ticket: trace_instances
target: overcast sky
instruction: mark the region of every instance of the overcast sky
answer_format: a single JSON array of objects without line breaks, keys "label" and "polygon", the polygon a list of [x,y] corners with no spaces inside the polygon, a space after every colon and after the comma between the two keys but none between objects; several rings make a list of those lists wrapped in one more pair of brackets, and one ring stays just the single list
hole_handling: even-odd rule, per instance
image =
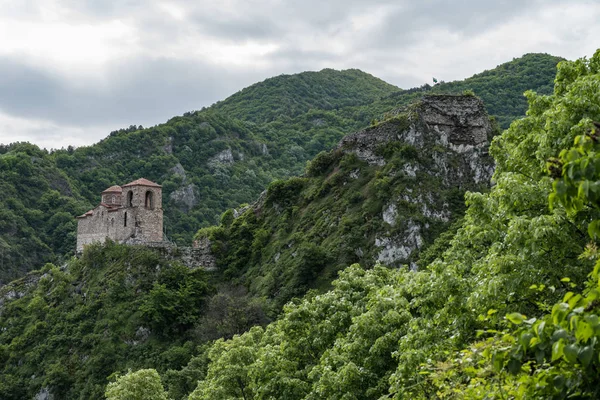
[{"label": "overcast sky", "polygon": [[188,111],[200,109],[226,97],[251,84],[272,76],[326,68],[359,68],[402,88],[414,87],[431,81],[432,76],[447,81],[465,78],[529,52],[544,52],[572,59],[591,55],[599,46],[600,0],[541,1],[515,0],[494,1],[390,0],[222,0],[218,1],[148,0],[0,0],[0,143],[29,141],[47,148],[88,145],[100,140],[113,130],[131,125],[151,126]]}]

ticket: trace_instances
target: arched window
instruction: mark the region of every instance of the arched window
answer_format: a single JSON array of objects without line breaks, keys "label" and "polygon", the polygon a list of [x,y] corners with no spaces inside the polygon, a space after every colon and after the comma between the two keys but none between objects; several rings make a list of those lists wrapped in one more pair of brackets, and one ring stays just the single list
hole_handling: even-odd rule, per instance
[{"label": "arched window", "polygon": [[152,209],[154,207],[153,200],[153,194],[151,191],[147,191],[145,197],[145,207],[148,208]]},{"label": "arched window", "polygon": [[111,199],[111,203],[114,204],[115,202],[115,195],[112,195]]},{"label": "arched window", "polygon": [[128,198],[127,203],[128,207],[133,207],[133,191],[129,191],[128,194]]},{"label": "arched window", "polygon": [[127,212],[125,212],[124,215],[124,227],[127,227]]}]

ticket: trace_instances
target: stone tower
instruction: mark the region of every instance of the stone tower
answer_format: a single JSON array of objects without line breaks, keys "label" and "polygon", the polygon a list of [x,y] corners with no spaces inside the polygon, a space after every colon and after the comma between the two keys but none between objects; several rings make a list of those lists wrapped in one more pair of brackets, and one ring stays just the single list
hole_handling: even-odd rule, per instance
[{"label": "stone tower", "polygon": [[162,192],[161,186],[146,179],[142,178],[121,186],[112,186],[101,193],[101,202],[97,207],[78,217],[77,246],[77,251],[82,252],[85,245],[96,242],[103,242],[107,239],[129,244],[156,245],[163,242],[163,225]]},{"label": "stone tower", "polygon": [[123,226],[130,233],[124,241],[132,244],[163,241],[163,221],[162,198],[162,186],[143,178],[142,178],[122,186],[122,192]]}]

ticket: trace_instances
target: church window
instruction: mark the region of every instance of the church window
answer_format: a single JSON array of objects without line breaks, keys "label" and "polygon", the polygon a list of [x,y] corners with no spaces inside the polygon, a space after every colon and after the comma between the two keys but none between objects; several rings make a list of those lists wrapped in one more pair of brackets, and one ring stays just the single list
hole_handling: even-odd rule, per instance
[{"label": "church window", "polygon": [[145,197],[145,207],[148,208],[152,209],[154,208],[153,199],[153,194],[151,191],[147,191]]}]

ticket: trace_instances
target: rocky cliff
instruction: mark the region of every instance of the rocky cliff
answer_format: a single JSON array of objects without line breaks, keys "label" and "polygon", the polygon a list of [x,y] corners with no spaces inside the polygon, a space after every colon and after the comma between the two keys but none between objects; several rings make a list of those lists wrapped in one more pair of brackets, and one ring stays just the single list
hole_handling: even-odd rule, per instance
[{"label": "rocky cliff", "polygon": [[464,210],[464,193],[469,190],[487,190],[493,171],[493,163],[487,152],[489,141],[496,132],[480,99],[473,96],[425,96],[421,101],[396,113],[389,119],[363,130],[346,136],[333,151],[321,153],[309,163],[304,176],[273,183],[259,201],[245,210],[225,213],[220,227],[200,230],[198,239],[209,239],[217,260],[217,269],[226,276],[241,277],[254,293],[274,299],[278,305],[311,287],[326,287],[340,269],[356,262],[367,267],[380,263],[395,267],[406,265],[416,269],[419,256]]},{"label": "rocky cliff", "polygon": [[[370,165],[382,168],[389,179],[400,177],[402,182],[386,201],[381,213],[382,229],[374,240],[373,246],[379,250],[375,261],[391,265],[408,262],[415,268],[413,253],[422,248],[425,243],[423,235],[432,225],[448,223],[455,215],[457,198],[456,194],[488,184],[493,172],[493,163],[487,152],[490,140],[495,132],[481,100],[474,96],[439,95],[424,97],[421,101],[387,121],[345,137],[338,146],[338,150],[344,153],[353,154]],[[389,159],[393,158],[396,151],[411,155],[392,168],[385,168]]]}]

